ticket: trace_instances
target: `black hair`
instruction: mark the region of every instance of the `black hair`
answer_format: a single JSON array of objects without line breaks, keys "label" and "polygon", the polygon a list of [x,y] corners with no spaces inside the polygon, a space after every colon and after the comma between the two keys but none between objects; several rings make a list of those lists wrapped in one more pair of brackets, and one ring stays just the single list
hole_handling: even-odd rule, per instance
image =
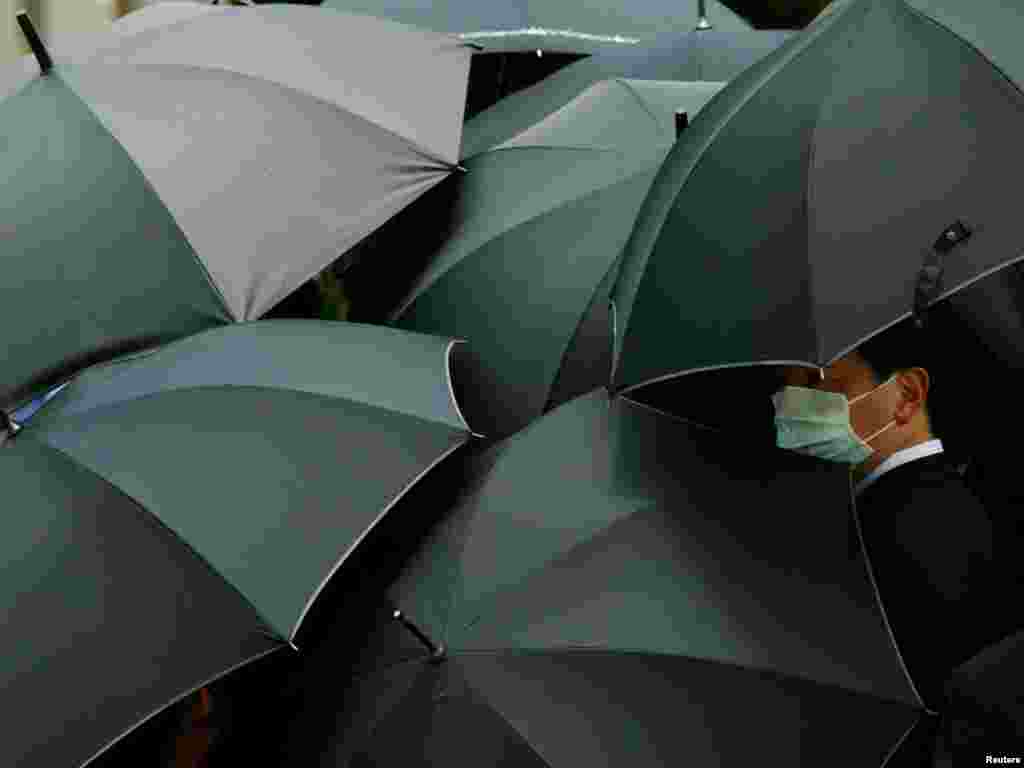
[{"label": "black hair", "polygon": [[943,377],[937,366],[937,357],[934,352],[935,329],[930,326],[920,329],[909,319],[897,324],[861,344],[856,350],[872,370],[877,384],[881,384],[895,373],[917,367],[925,369],[929,375],[929,390],[924,408],[931,433],[938,437],[942,428],[941,409],[934,406],[941,400]]}]

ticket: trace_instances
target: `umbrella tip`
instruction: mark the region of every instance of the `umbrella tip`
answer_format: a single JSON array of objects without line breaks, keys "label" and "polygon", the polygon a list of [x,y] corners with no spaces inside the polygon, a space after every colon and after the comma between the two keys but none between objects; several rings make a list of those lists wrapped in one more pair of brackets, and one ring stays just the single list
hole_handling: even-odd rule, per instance
[{"label": "umbrella tip", "polygon": [[707,18],[706,7],[706,0],[698,0],[698,21],[696,27],[696,31],[705,31],[710,29],[713,27]]},{"label": "umbrella tip", "polygon": [[53,62],[37,32],[27,11],[23,9],[17,12],[16,17],[18,23],[28,43],[33,54],[36,58],[43,74],[49,73],[53,66]]},{"label": "umbrella tip", "polygon": [[688,112],[679,110],[675,114],[675,122],[676,138],[678,139],[686,129],[688,127],[689,121]]},{"label": "umbrella tip", "polygon": [[13,437],[21,431],[22,426],[9,415],[6,411],[0,410],[0,435],[8,437]]},{"label": "umbrella tip", "polygon": [[436,660],[445,653],[443,644],[439,643],[435,644],[423,631],[410,620],[399,610],[393,611],[393,618],[401,622],[424,646],[431,653],[431,659]]}]

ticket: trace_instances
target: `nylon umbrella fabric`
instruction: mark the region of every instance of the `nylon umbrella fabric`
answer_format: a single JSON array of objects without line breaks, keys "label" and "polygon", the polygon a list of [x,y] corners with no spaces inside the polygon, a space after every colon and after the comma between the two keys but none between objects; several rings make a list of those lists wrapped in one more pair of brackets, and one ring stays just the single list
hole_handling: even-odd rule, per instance
[{"label": "nylon umbrella fabric", "polygon": [[520,433],[469,460],[466,483],[454,505],[439,516],[380,599],[379,619],[361,640],[349,681],[309,671],[306,702],[295,706],[337,714],[308,728],[297,717],[288,741],[303,764],[340,766],[397,765],[733,765],[744,759],[811,766],[834,755],[839,743],[849,764],[882,765],[920,728],[919,708],[877,607],[864,562],[849,551],[850,482],[845,468],[778,451],[755,451],[740,463],[726,437],[598,390],[559,407]]},{"label": "nylon umbrella fabric", "polygon": [[60,391],[0,451],[5,513],[0,529],[1,607],[6,623],[0,646],[0,689],[6,710],[22,712],[0,747],[4,764],[23,766],[84,765],[151,715],[213,679],[292,642],[314,599],[355,546],[414,484],[466,442],[470,434],[454,399],[448,361],[454,341],[377,327],[309,321],[266,321],[211,330],[159,349],[86,370]]},{"label": "nylon umbrella fabric", "polygon": [[538,83],[506,97],[466,122],[463,138],[463,157],[470,157],[507,140],[566,105],[589,87],[602,80],[618,78],[696,82],[724,82],[732,79],[780,46],[793,35],[785,31],[761,31],[752,29],[746,21],[721,4],[712,0],[708,4],[708,17],[713,25],[710,30],[695,30],[696,15],[689,19],[689,26],[678,32],[664,31],[654,38],[633,44],[607,44],[596,47],[591,56],[567,66]]},{"label": "nylon umbrella fabric", "polygon": [[472,380],[463,403],[474,425],[489,437],[506,436],[524,427],[545,410],[609,381],[612,343],[608,298],[614,267],[656,171],[675,140],[675,112],[695,115],[723,84],[614,80],[594,85],[561,110],[494,149],[466,161],[467,172],[459,178],[452,215],[455,225],[392,318],[398,328],[465,338],[473,365],[465,368]]},{"label": "nylon umbrella fabric", "polygon": [[[617,322],[615,389],[620,391],[690,371],[758,363],[827,365],[869,337],[910,316],[918,305],[921,273],[935,255],[943,272],[925,307],[1021,257],[1013,181],[1024,168],[1017,144],[1024,125],[1024,93],[971,44],[900,0],[849,0],[839,3],[798,36],[735,80],[704,110],[666,160],[639,217],[627,249],[614,298]],[[978,2],[980,19],[991,18],[997,0]],[[941,246],[952,235],[953,249]]]},{"label": "nylon umbrella fabric", "polygon": [[458,156],[471,50],[458,40],[382,20],[301,6],[226,8],[169,4],[145,9],[115,24],[107,42],[95,41],[65,58],[54,50],[55,69],[24,80],[25,64],[4,82],[7,95],[0,103],[5,151],[0,166],[5,216],[4,286],[0,291],[0,345],[5,359],[0,404],[9,406],[85,364],[228,322],[255,319],[454,170]]}]

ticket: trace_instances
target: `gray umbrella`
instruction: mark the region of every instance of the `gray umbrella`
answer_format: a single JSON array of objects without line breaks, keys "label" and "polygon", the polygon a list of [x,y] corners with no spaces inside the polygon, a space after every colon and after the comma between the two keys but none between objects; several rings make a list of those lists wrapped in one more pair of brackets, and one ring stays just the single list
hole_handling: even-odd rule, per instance
[{"label": "gray umbrella", "polygon": [[456,168],[471,49],[456,39],[373,18],[299,6],[232,8],[177,4],[153,6],[119,21],[110,32],[73,48],[66,57],[54,46],[49,70],[46,50],[37,46],[39,62],[24,60],[4,78],[0,99],[0,207],[5,211],[0,296],[0,406],[7,406],[72,367],[122,348],[178,337],[221,323],[257,318]]}]

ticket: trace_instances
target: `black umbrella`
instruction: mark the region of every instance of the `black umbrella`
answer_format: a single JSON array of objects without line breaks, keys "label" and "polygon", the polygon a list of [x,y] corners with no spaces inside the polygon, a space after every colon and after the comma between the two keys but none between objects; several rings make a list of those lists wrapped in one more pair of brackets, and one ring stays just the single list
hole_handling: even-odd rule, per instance
[{"label": "black umbrella", "polygon": [[620,391],[691,371],[757,363],[827,365],[875,334],[1021,257],[1016,183],[1024,167],[1019,138],[1024,132],[1024,57],[1006,52],[1007,42],[991,25],[1017,23],[1018,17],[1001,0],[978,0],[969,6],[979,21],[973,27],[964,4],[949,12],[954,3],[893,0],[843,0],[810,27],[736,79],[700,113],[666,161],[638,219],[615,292],[618,358],[613,385]]},{"label": "black umbrella", "polygon": [[[302,713],[290,734],[287,764],[345,766],[396,765],[735,765],[747,762],[786,765],[893,765],[917,739],[920,710],[875,602],[864,563],[848,549],[849,479],[843,468],[780,452],[742,449],[723,436],[598,391],[570,402],[475,459],[468,467],[463,493],[415,548],[387,589],[390,602],[372,596],[376,575],[352,592],[377,603],[373,632],[363,635],[358,601],[346,602],[337,642],[324,644],[300,695],[288,704]],[[351,668],[338,662],[350,654],[359,657]]]}]

